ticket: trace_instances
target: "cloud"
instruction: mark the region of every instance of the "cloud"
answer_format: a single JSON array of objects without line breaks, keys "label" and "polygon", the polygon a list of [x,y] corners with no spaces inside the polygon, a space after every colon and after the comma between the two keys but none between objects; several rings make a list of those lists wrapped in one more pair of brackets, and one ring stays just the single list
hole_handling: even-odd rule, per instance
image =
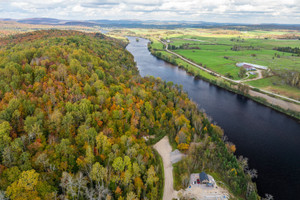
[{"label": "cloud", "polygon": [[153,0],[149,1],[139,0],[46,0],[42,1],[38,0],[0,0],[0,18],[20,18],[43,17],[47,17],[65,19],[83,20],[94,19],[128,19],[151,20],[176,20],[199,21],[231,22],[244,23],[300,23],[300,0],[286,0],[282,1],[274,0],[214,0],[216,1],[208,0]]}]

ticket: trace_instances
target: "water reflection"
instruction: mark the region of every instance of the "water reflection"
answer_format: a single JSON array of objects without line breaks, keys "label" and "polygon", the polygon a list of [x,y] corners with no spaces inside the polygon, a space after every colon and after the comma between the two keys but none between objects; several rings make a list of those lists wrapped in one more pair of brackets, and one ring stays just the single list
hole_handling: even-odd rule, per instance
[{"label": "water reflection", "polygon": [[171,81],[175,84],[181,84],[191,99],[207,112],[224,130],[230,141],[236,144],[237,148],[236,154],[240,154],[249,158],[250,167],[258,170],[258,178],[256,181],[260,194],[268,193],[273,195],[277,199],[297,199],[300,188],[300,124],[295,120],[287,116],[255,102],[243,96],[232,93],[202,80],[194,78],[179,68],[156,58],[150,54],[147,48],[148,40],[141,39],[137,43],[134,37],[129,37],[130,43],[127,48],[134,56],[141,75],[146,76],[150,75],[167,81]]}]

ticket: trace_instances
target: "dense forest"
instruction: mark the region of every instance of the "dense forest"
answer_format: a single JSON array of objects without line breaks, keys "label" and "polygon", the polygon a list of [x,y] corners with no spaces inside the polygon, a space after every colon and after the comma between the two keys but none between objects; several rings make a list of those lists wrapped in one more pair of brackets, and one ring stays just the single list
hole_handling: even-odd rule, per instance
[{"label": "dense forest", "polygon": [[[1,39],[0,60],[0,199],[10,199],[14,200],[29,199],[123,199],[129,200],[138,199],[160,199],[162,190],[162,174],[158,156],[150,145],[167,134],[172,143],[183,152],[189,155],[182,165],[193,164],[193,168],[182,166],[188,170],[209,169],[225,176],[224,180],[234,194],[246,199],[258,199],[255,185],[251,180],[251,174],[246,171],[245,159],[238,159],[234,156],[235,146],[223,140],[223,131],[208,120],[204,113],[199,112],[196,105],[190,101],[180,86],[151,77],[143,78],[139,75],[132,55],[124,49],[124,44],[100,34],[89,34],[73,31],[48,30],[50,31],[38,31]],[[143,136],[154,135],[153,141],[146,141]]]}]

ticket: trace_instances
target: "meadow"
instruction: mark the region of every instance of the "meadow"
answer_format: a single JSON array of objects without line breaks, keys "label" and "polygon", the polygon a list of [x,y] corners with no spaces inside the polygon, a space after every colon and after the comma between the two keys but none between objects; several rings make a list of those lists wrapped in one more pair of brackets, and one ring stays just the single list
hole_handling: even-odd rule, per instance
[{"label": "meadow", "polygon": [[[287,69],[300,71],[300,57],[295,56],[291,53],[277,51],[272,49],[279,47],[283,47],[287,46],[296,47],[300,47],[300,40],[288,41],[275,40],[253,39],[227,38],[211,38],[197,37],[197,39],[205,42],[195,41],[191,41],[178,38],[170,38],[170,45],[174,45],[177,48],[185,44],[189,48],[200,48],[198,49],[176,49],[175,52],[198,63],[200,63],[217,72],[223,74],[222,72],[235,72],[239,69],[234,69],[237,62],[247,62],[267,66],[273,69]],[[231,50],[236,46],[240,50]],[[226,65],[232,64],[234,68]],[[223,69],[224,65],[229,69]]]},{"label": "meadow", "polygon": [[[239,69],[235,63],[246,62],[266,66],[271,70],[276,72],[279,71],[291,71],[300,72],[300,57],[291,53],[281,52],[274,50],[277,47],[300,47],[300,40],[288,40],[244,38],[239,37],[235,38],[225,37],[214,37],[188,36],[184,35],[179,37],[169,37],[165,39],[169,42],[169,48],[176,53],[219,74],[230,76],[233,80],[239,80],[243,79],[239,75]],[[272,76],[258,80],[250,81],[248,84],[258,88],[264,89],[290,97],[297,99],[300,99],[300,92],[299,88],[290,86],[280,77],[270,72],[268,76]]]},{"label": "meadow", "polygon": [[281,80],[280,78],[276,76],[271,76],[273,77],[269,77],[253,81],[246,82],[250,85],[257,88],[260,88],[271,91],[275,93],[278,93],[288,97],[296,99],[300,99],[300,92],[298,88],[289,86],[290,85],[284,84],[280,84]]}]

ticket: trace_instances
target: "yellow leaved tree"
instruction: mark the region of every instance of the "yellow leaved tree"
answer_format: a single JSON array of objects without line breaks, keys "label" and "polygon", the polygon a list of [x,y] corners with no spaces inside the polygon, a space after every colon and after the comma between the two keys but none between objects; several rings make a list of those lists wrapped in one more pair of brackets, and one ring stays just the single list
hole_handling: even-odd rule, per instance
[{"label": "yellow leaved tree", "polygon": [[33,200],[40,200],[40,198],[36,189],[37,183],[38,185],[38,180],[39,174],[34,170],[29,170],[27,171],[23,171],[19,179],[14,182],[8,187],[6,191],[8,196],[13,200],[24,200],[28,199]]}]

